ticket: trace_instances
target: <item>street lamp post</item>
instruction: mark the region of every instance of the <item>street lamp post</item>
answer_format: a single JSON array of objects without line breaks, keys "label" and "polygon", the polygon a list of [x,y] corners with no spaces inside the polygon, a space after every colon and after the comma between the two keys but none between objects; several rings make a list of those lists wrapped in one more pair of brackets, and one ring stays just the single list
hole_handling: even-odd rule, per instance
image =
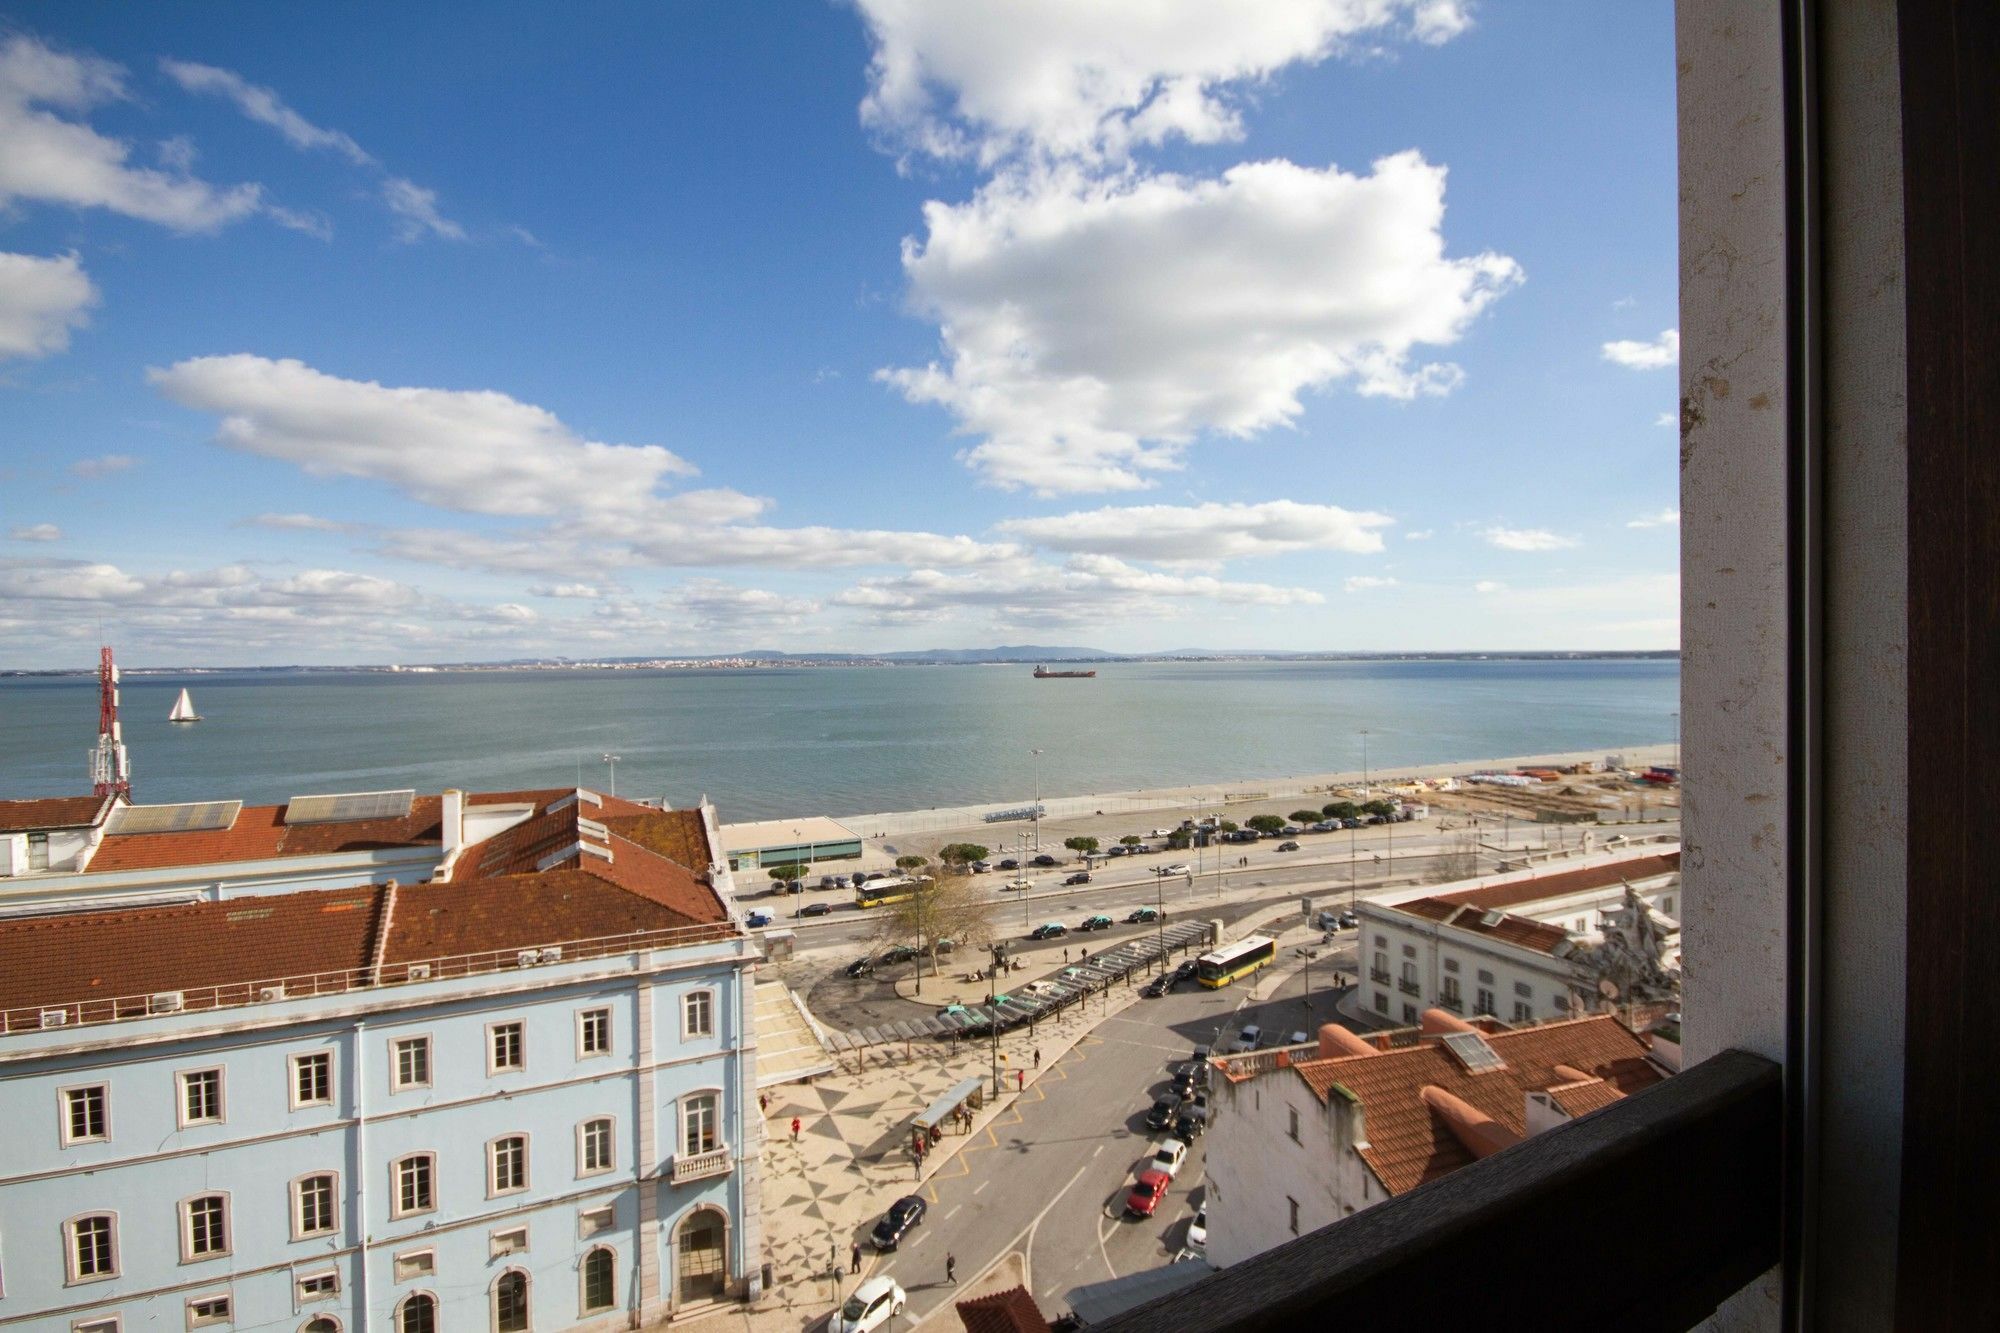
[{"label": "street lamp post", "polygon": [[616,793],[615,782],[615,767],[621,756],[609,753],[603,753],[600,759],[609,766],[609,776],[607,794],[615,797]]},{"label": "street lamp post", "polygon": [[1304,971],[1305,993],[1302,1002],[1303,1007],[1308,1011],[1312,1009],[1310,974],[1310,965],[1313,954],[1309,947],[1301,947],[1295,951],[1305,959]]},{"label": "street lamp post", "polygon": [[1369,729],[1360,729],[1364,772],[1364,777],[1362,794],[1365,802],[1370,796],[1369,790],[1368,745]]},{"label": "street lamp post", "polygon": [[1031,750],[1034,772],[1034,805],[1033,824],[1035,853],[1040,854],[1042,850],[1039,839],[1039,828],[1042,806],[1039,775],[1039,758],[1044,753],[1042,749],[1036,748]]}]

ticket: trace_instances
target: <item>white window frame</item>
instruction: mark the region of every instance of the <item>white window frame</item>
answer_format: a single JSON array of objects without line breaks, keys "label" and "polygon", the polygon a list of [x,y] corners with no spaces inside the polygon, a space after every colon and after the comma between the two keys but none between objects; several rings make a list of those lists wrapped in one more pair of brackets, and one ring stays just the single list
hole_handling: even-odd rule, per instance
[{"label": "white window frame", "polygon": [[[122,1274],[119,1216],[115,1211],[104,1210],[81,1213],[64,1220],[61,1226],[64,1257],[65,1286],[75,1286],[116,1279]],[[85,1275],[81,1273],[76,1238],[76,1228],[80,1223],[102,1218],[109,1221],[108,1237],[109,1271]]]},{"label": "white window frame", "polygon": [[[111,1136],[111,1101],[108,1081],[59,1087],[58,1091],[61,1145],[67,1147],[108,1142]],[[95,1135],[73,1136],[71,1132],[71,1095],[92,1091],[100,1092],[103,1128],[103,1133]]]},{"label": "white window frame", "polygon": [[[576,1047],[578,1060],[607,1057],[611,1054],[613,1040],[612,1011],[609,1006],[600,1006],[576,1011]],[[585,1038],[592,1018],[601,1018],[603,1031],[603,1045],[601,1049],[590,1049]]]},{"label": "white window frame", "polygon": [[[684,993],[681,999],[681,1036],[683,1041],[715,1037],[717,1028],[716,1018],[717,1004],[715,988],[701,988]],[[698,999],[706,1010],[704,1027],[696,1028],[693,1021]]]},{"label": "white window frame", "polygon": [[[710,1151],[723,1146],[725,1141],[721,1131],[723,1101],[721,1089],[712,1087],[691,1090],[677,1100],[676,1142],[678,1154],[690,1156]],[[706,1098],[713,1101],[712,1123],[713,1129],[713,1142],[706,1147],[689,1147],[688,1140],[691,1105]]]},{"label": "white window frame", "polygon": [[[185,1321],[187,1329],[234,1325],[233,1292],[211,1292],[189,1297],[185,1300]],[[217,1302],[222,1302],[223,1310],[220,1316],[198,1317],[195,1308],[198,1304]]]},{"label": "white window frame", "polygon": [[[434,1073],[433,1066],[434,1047],[430,1033],[421,1033],[390,1038],[388,1043],[390,1086],[392,1092],[398,1092],[431,1087]],[[423,1079],[404,1082],[401,1076],[402,1052],[405,1046],[413,1043],[421,1043],[423,1054]]]},{"label": "white window frame", "polygon": [[298,1333],[309,1333],[315,1323],[322,1321],[331,1323],[335,1333],[342,1333],[343,1325],[338,1315],[327,1311],[309,1313],[301,1325]]},{"label": "white window frame", "polygon": [[[578,1302],[579,1314],[587,1316],[605,1313],[617,1309],[617,1275],[618,1253],[614,1246],[606,1244],[588,1246],[578,1261]],[[603,1305],[592,1305],[589,1300],[588,1277],[588,1264],[591,1258],[600,1253],[609,1256],[611,1264],[609,1287],[609,1300]]]},{"label": "white window frame", "polygon": [[[526,1072],[526,1022],[520,1019],[511,1019],[486,1024],[486,1070],[489,1077],[505,1074]],[[515,1063],[504,1065],[498,1063],[496,1047],[497,1038],[506,1029],[514,1029]]]},{"label": "white window frame", "polygon": [[[436,1211],[438,1186],[437,1175],[437,1152],[430,1150],[417,1150],[400,1155],[389,1162],[390,1178],[390,1216],[397,1219]],[[405,1207],[403,1203],[402,1170],[404,1164],[422,1160],[427,1163],[428,1200],[421,1206]]]},{"label": "white window frame", "polygon": [[[175,1080],[177,1095],[177,1118],[179,1127],[183,1129],[198,1126],[224,1124],[227,1119],[227,1075],[223,1066],[212,1066],[176,1071]],[[215,1086],[215,1114],[211,1116],[194,1117],[190,1115],[189,1090],[195,1079],[204,1078],[213,1074]]]},{"label": "white window frame", "polygon": [[425,1289],[420,1289],[405,1294],[399,1298],[392,1310],[392,1333],[403,1333],[405,1309],[413,1302],[420,1299],[429,1300],[432,1313],[432,1328],[439,1328],[442,1322],[440,1317],[441,1305],[435,1292]]},{"label": "white window frame", "polygon": [[[336,1268],[298,1274],[295,1278],[295,1302],[301,1306],[317,1302],[337,1298],[341,1289],[340,1271]],[[306,1284],[330,1279],[331,1286],[323,1291],[309,1290]]]},{"label": "white window frame", "polygon": [[[177,1209],[180,1225],[181,1262],[185,1264],[206,1262],[233,1255],[233,1235],[232,1201],[229,1191],[205,1190],[197,1194],[185,1197],[178,1202]],[[221,1203],[221,1220],[222,1244],[220,1248],[196,1253],[194,1249],[194,1204],[211,1199],[219,1199]]]},{"label": "white window frame", "polygon": [[[524,1131],[514,1131],[488,1140],[486,1146],[486,1174],[487,1198],[493,1198],[526,1192],[530,1186],[530,1152],[529,1135]],[[498,1171],[500,1145],[518,1140],[520,1145],[519,1183],[504,1187],[499,1184]]]},{"label": "white window frame", "polygon": [[[314,1051],[294,1054],[289,1057],[289,1104],[291,1109],[296,1110],[312,1107],[333,1105],[335,1097],[335,1064],[332,1051]],[[326,1093],[324,1097],[307,1099],[301,1097],[300,1075],[302,1069],[310,1062],[324,1062],[326,1074],[325,1083]]]},{"label": "white window frame", "polygon": [[511,1276],[518,1276],[522,1281],[523,1333],[532,1333],[534,1325],[533,1316],[533,1276],[525,1267],[510,1266],[495,1275],[488,1288],[489,1327],[497,1332],[500,1328],[499,1311],[499,1295],[501,1283]]},{"label": "white window frame", "polygon": [[[291,1239],[295,1241],[335,1234],[340,1230],[340,1177],[337,1171],[317,1170],[294,1177],[289,1186]],[[303,1213],[304,1187],[308,1182],[323,1179],[330,1181],[330,1204],[331,1222],[325,1228],[305,1229],[303,1225]]]},{"label": "white window frame", "polygon": [[426,1277],[435,1276],[436,1270],[435,1250],[429,1247],[395,1253],[392,1259],[392,1280],[397,1283],[413,1281]]},{"label": "white window frame", "polygon": [[[609,1173],[616,1170],[617,1156],[617,1129],[615,1116],[591,1116],[578,1123],[576,1132],[577,1142],[577,1177],[582,1178]],[[606,1127],[605,1138],[608,1159],[604,1165],[594,1167],[589,1164],[588,1153],[589,1127],[600,1123]]]}]

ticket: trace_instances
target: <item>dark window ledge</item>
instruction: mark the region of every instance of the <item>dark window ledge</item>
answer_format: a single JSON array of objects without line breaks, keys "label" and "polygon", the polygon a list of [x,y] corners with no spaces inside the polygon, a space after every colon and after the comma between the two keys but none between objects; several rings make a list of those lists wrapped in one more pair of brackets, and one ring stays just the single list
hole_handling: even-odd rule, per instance
[{"label": "dark window ledge", "polygon": [[[1098,1325],[1091,1333],[1137,1333],[1332,1327],[1444,1328],[1472,1321],[1491,1328],[1533,1328],[1539,1333],[1688,1329],[1779,1259],[1782,1100],[1779,1066],[1759,1056],[1730,1050],[1639,1094],[1218,1273],[1198,1284]],[[1211,1218],[1211,1229],[1227,1226],[1226,1213]]]}]

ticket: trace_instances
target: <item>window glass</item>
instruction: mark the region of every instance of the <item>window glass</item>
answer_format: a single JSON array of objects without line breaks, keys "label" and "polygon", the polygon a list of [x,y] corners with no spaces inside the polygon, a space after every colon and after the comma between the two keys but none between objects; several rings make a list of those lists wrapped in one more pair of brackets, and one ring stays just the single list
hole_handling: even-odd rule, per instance
[{"label": "window glass", "polygon": [[713,1009],[714,999],[712,991],[703,990],[691,993],[684,998],[684,1035],[692,1037],[713,1035]]},{"label": "window glass", "polygon": [[68,1142],[75,1142],[104,1139],[108,1135],[107,1090],[103,1085],[69,1089],[64,1092],[65,1109],[65,1135]]},{"label": "window glass", "polygon": [[436,1333],[436,1308],[434,1299],[427,1295],[419,1294],[407,1298],[398,1312],[398,1333]]},{"label": "window glass", "polygon": [[330,1053],[318,1052],[294,1057],[294,1100],[297,1105],[323,1104],[331,1101],[332,1058]]},{"label": "window glass", "polygon": [[524,1025],[517,1021],[494,1025],[490,1030],[490,1069],[494,1072],[518,1070],[524,1067]]},{"label": "window glass", "polygon": [[218,1195],[210,1195],[191,1200],[186,1206],[186,1231],[187,1253],[192,1257],[225,1253],[228,1249],[225,1199]]},{"label": "window glass", "polygon": [[311,1235],[334,1230],[336,1225],[335,1208],[335,1179],[330,1173],[308,1177],[298,1183],[296,1189],[295,1227],[298,1235]]},{"label": "window glass", "polygon": [[494,1299],[494,1325],[497,1333],[524,1333],[528,1328],[528,1284],[525,1275],[518,1272],[510,1272],[502,1275],[495,1284]]},{"label": "window glass", "polygon": [[497,1193],[524,1189],[527,1183],[526,1162],[526,1139],[520,1136],[510,1136],[495,1141],[490,1147],[491,1165],[491,1191]]},{"label": "window glass", "polygon": [[612,1147],[612,1121],[604,1117],[584,1122],[581,1139],[582,1171],[589,1172],[609,1170],[613,1166]]},{"label": "window glass", "polygon": [[585,1256],[583,1267],[583,1308],[586,1313],[610,1308],[614,1302],[614,1256],[610,1250],[598,1247]]},{"label": "window glass", "polygon": [[683,1153],[693,1155],[710,1151],[718,1146],[716,1129],[717,1117],[717,1099],[715,1093],[700,1093],[685,1099],[682,1104],[683,1128]]},{"label": "window glass", "polygon": [[222,1117],[222,1074],[220,1070],[188,1071],[180,1075],[183,1101],[183,1123],[190,1124],[221,1121]]},{"label": "window glass", "polygon": [[415,1155],[398,1160],[396,1166],[397,1210],[400,1214],[423,1211],[432,1208],[432,1158],[427,1155]]},{"label": "window glass", "polygon": [[78,1279],[108,1276],[116,1273],[113,1220],[108,1214],[80,1218],[71,1224],[71,1257],[73,1274]]},{"label": "window glass", "polygon": [[607,1008],[584,1011],[580,1018],[579,1037],[580,1054],[586,1056],[605,1054],[610,1052],[610,1012]]},{"label": "window glass", "polygon": [[399,1089],[429,1085],[430,1071],[429,1065],[430,1045],[428,1036],[398,1039],[394,1043],[394,1086]]}]

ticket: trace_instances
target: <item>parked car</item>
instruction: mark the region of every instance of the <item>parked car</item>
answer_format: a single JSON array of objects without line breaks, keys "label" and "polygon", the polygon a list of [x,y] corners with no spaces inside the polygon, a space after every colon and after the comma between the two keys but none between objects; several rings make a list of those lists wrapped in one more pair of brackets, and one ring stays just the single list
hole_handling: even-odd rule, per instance
[{"label": "parked car", "polygon": [[1131,854],[1135,855],[1142,854],[1152,854],[1159,850],[1149,844],[1141,843],[1130,847]]},{"label": "parked car", "polygon": [[1338,820],[1322,820],[1308,826],[1308,831],[1318,833],[1328,832],[1341,828]]},{"label": "parked car", "polygon": [[1357,912],[1350,910],[1341,911],[1336,923],[1340,929],[1353,929],[1358,927],[1359,918]]},{"label": "parked car", "polygon": [[1192,959],[1187,959],[1178,965],[1172,975],[1175,982],[1193,978],[1198,971],[1198,963]]},{"label": "parked car", "polygon": [[879,1276],[867,1280],[858,1287],[827,1324],[828,1333],[872,1333],[902,1312],[907,1299],[905,1291],[891,1277]]},{"label": "parked car", "polygon": [[1057,858],[1045,853],[1033,856],[1031,864],[1041,867],[1052,867],[1058,864]]},{"label": "parked car", "polygon": [[1279,852],[1287,852],[1300,850],[1301,844],[1294,840],[1289,840],[1279,844],[1275,850]]},{"label": "parked car", "polygon": [[850,978],[859,978],[873,972],[874,961],[869,956],[852,961],[845,969],[845,974]]},{"label": "parked car", "polygon": [[1067,876],[1063,882],[1065,886],[1071,886],[1090,883],[1092,878],[1088,871],[1078,871]]},{"label": "parked car", "polygon": [[1288,1035],[1287,1045],[1305,1045],[1314,1039],[1304,1030],[1294,1030]]},{"label": "parked car", "polygon": [[832,877],[832,887],[839,889],[845,889],[852,886],[852,878],[847,874],[837,874]]},{"label": "parked car", "polygon": [[902,963],[916,959],[919,955],[919,950],[909,945],[896,945],[885,951],[878,959],[878,963],[886,965]]},{"label": "parked car", "polygon": [[1029,935],[1030,940],[1047,940],[1065,936],[1068,932],[1066,927],[1060,923],[1054,922],[1047,922],[1035,928]]},{"label": "parked car", "polygon": [[798,910],[797,915],[801,917],[816,917],[830,915],[833,909],[832,904],[825,902],[816,902],[805,905]]},{"label": "parked car", "polygon": [[1235,1040],[1233,1050],[1238,1053],[1250,1052],[1257,1049],[1261,1035],[1261,1027],[1255,1024],[1250,1024],[1241,1029]]},{"label": "parked car", "polygon": [[1111,928],[1113,923],[1112,919],[1106,915],[1099,914],[1088,917],[1081,922],[1078,929],[1085,932]]},{"label": "parked car", "polygon": [[1146,982],[1140,989],[1139,993],[1142,998],[1158,998],[1164,995],[1170,987],[1169,979],[1163,975]]},{"label": "parked car", "polygon": [[958,1003],[948,1003],[938,1008],[937,1017],[946,1018],[956,1015],[967,1015],[971,1012],[965,1005]]},{"label": "parked car", "polygon": [[1019,861],[1013,858],[1006,858],[995,863],[997,868],[1001,870],[1017,870],[1021,867]]},{"label": "parked car", "polygon": [[1174,1138],[1183,1144],[1191,1144],[1193,1140],[1206,1130],[1207,1109],[1190,1105],[1176,1117],[1172,1131]]},{"label": "parked car", "polygon": [[1158,1171],[1172,1178],[1176,1177],[1187,1156],[1188,1144],[1173,1137],[1155,1141],[1150,1170]]},{"label": "parked car", "polygon": [[1108,857],[1121,857],[1129,854],[1130,849],[1121,844],[1115,844],[1104,850],[1103,854]]},{"label": "parked car", "polygon": [[1163,875],[1186,875],[1191,873],[1189,864],[1177,862],[1163,866],[1159,872]]},{"label": "parked car", "polygon": [[1145,1121],[1149,1129],[1162,1130],[1168,1127],[1178,1113],[1183,1098],[1172,1092],[1163,1094],[1157,1098],[1148,1112]]},{"label": "parked car", "polygon": [[1149,1169],[1140,1173],[1127,1197],[1126,1214],[1142,1217],[1153,1217],[1161,1199],[1165,1196],[1171,1183],[1170,1178],[1161,1172]]},{"label": "parked car", "polygon": [[1017,876],[1004,882],[1002,886],[1002,890],[1017,891],[1024,891],[1033,888],[1033,882],[1024,876]]},{"label": "parked car", "polygon": [[1185,1247],[1205,1256],[1206,1230],[1206,1214],[1204,1205],[1196,1214],[1189,1224],[1185,1236]]},{"label": "parked car", "polygon": [[767,911],[758,910],[748,913],[745,919],[746,925],[752,928],[770,926],[773,922],[773,914]]},{"label": "parked car", "polygon": [[993,870],[993,866],[990,862],[982,860],[971,862],[970,867],[971,873],[980,874],[989,873]]},{"label": "parked car", "polygon": [[1173,830],[1165,828],[1156,828],[1151,831],[1149,836],[1158,837],[1166,837],[1171,836]]},{"label": "parked car", "polygon": [[900,1241],[911,1228],[921,1224],[927,1205],[923,1197],[912,1195],[897,1199],[871,1231],[871,1242],[877,1251],[892,1251],[898,1248]]},{"label": "parked car", "polygon": [[1151,923],[1162,918],[1158,909],[1147,907],[1141,907],[1135,909],[1126,916],[1125,923],[1132,924]]},{"label": "parked car", "polygon": [[1290,837],[1295,837],[1300,835],[1305,831],[1302,826],[1295,824],[1288,824],[1283,826],[1280,831],[1284,835]]}]

